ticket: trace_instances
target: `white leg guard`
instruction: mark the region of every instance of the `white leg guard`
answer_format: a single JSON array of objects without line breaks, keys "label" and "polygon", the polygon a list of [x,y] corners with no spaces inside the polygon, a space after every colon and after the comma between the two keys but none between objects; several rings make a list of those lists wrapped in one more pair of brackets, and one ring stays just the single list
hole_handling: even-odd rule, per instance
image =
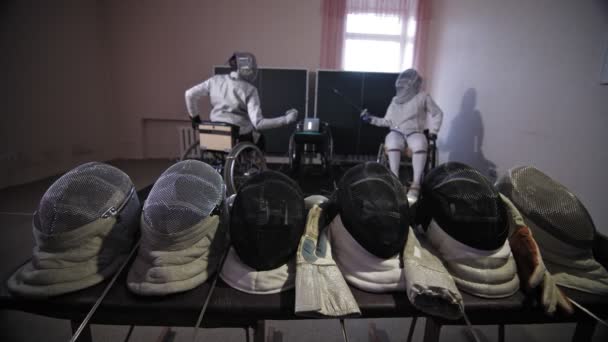
[{"label": "white leg guard", "polygon": [[401,155],[401,151],[397,150],[391,150],[387,151],[387,152],[390,170],[397,176],[397,179],[399,176],[400,163]]},{"label": "white leg guard", "polygon": [[411,205],[417,201],[419,194],[419,190],[426,161],[428,144],[425,136],[420,133],[415,133],[407,137],[407,143],[413,153],[412,158],[413,177],[411,186],[408,192],[408,203]]},{"label": "white leg guard", "polygon": [[385,138],[385,147],[388,158],[390,170],[399,178],[399,171],[401,155],[402,152],[405,147],[405,141],[404,137],[400,134],[396,132],[391,131]]}]

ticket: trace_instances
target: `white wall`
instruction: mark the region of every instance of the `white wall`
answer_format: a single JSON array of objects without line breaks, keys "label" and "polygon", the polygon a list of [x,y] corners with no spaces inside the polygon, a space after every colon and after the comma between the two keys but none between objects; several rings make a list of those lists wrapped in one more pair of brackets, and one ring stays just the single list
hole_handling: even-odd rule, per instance
[{"label": "white wall", "polygon": [[105,53],[103,47],[96,1],[63,0],[54,2],[26,0],[5,2],[0,6],[0,85],[2,122],[0,126],[0,188],[41,178],[69,169],[84,161],[109,159],[112,154],[113,127],[118,123],[108,120],[111,106],[108,92],[109,82]]},{"label": "white wall", "polygon": [[602,1],[534,0],[501,1],[473,0],[433,0],[433,15],[429,45],[429,90],[445,113],[445,123],[439,137],[440,159],[465,161],[487,172],[494,166],[499,177],[510,167],[528,164],[536,166],[564,184],[577,194],[589,210],[599,230],[608,234],[608,212],[606,208],[608,185],[608,154],[605,150],[608,126],[608,86],[599,84],[601,65],[608,41],[608,6]]},{"label": "white wall", "polygon": [[[154,119],[186,119],[184,95],[185,90],[211,76],[213,65],[224,64],[233,51],[249,51],[255,54],[261,66],[279,66],[316,69],[319,65],[321,28],[320,0],[309,1],[287,0],[264,0],[253,2],[245,0],[204,1],[190,0],[176,2],[160,0],[153,0],[144,2],[115,0],[110,2],[106,10],[107,26],[112,47],[113,88],[117,99],[117,121],[121,123],[119,145],[119,157],[134,158],[177,155],[177,121],[154,122]],[[143,145],[152,136],[160,140],[153,148]],[[142,124],[146,118],[146,132]]]}]

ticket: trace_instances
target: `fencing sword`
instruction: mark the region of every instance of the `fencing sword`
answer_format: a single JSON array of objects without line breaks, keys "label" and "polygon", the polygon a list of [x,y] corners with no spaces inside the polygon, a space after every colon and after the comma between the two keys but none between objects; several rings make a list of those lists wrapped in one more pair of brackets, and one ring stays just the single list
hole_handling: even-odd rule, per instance
[{"label": "fencing sword", "polygon": [[332,88],[332,92],[340,97],[345,103],[349,105],[355,109],[360,112],[364,109],[360,106],[356,104],[349,98],[337,89],[336,88]]},{"label": "fencing sword", "polygon": [[197,337],[198,332],[207,308],[217,283],[218,279],[228,255],[231,247],[229,229],[230,208],[232,204],[229,197],[228,199],[224,200],[223,207],[223,219],[220,224],[225,228],[226,232],[226,238],[228,242],[225,250],[219,262],[218,263],[218,267],[215,274],[206,297],[204,301],[201,309],[198,316],[192,337],[192,341],[195,342]]},{"label": "fencing sword", "polygon": [[135,254],[140,244],[141,240],[138,240],[123,263],[107,285],[104,289],[102,293],[93,306],[87,314],[72,337],[71,336],[70,342],[75,342],[78,338],[101,303],[109,291],[115,283],[117,279],[122,272],[126,266],[131,260]]}]

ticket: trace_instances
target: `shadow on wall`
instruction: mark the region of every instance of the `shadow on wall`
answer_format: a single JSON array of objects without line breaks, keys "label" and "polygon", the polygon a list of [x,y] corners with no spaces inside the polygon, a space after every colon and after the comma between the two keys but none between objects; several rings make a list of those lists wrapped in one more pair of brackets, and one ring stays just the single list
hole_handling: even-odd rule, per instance
[{"label": "shadow on wall", "polygon": [[481,114],[476,108],[477,91],[473,88],[468,88],[463,96],[460,111],[452,121],[449,130],[448,135],[446,140],[442,142],[443,148],[448,154],[447,160],[462,162],[477,169],[493,182],[496,180],[496,165],[484,157],[482,149],[484,134],[484,129]]}]

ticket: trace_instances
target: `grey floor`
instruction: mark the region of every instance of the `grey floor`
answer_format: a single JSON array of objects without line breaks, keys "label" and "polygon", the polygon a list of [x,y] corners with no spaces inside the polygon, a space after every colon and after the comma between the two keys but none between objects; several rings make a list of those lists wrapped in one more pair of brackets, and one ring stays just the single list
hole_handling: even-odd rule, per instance
[{"label": "grey floor", "polygon": [[[6,274],[30,256],[33,245],[31,230],[31,213],[35,210],[41,196],[56,177],[50,178],[32,183],[0,190],[0,228],[2,232],[0,243],[0,274]],[[16,311],[0,311],[0,341],[68,341],[71,335],[69,322]],[[303,320],[301,321],[268,321],[266,329],[267,341],[277,342],[290,341],[343,341],[338,320]],[[411,319],[353,319],[345,321],[350,341],[402,341],[406,339]],[[574,330],[574,324],[548,324],[544,325],[512,325],[506,327],[506,341],[570,341]],[[112,161],[111,163],[130,175],[138,189],[153,183],[156,178],[173,162],[166,160]],[[172,327],[168,335],[163,327],[135,327],[129,341],[161,341],[163,335],[171,337],[164,340],[181,341],[191,341],[192,329]],[[203,329],[199,335],[198,341],[245,341],[245,332],[241,329],[220,329]],[[122,341],[126,335],[129,327],[121,326],[103,326],[93,325],[92,330],[94,341]],[[443,328],[441,332],[441,341],[469,341],[465,329],[457,326]],[[496,341],[498,332],[496,326],[475,326],[484,341]],[[608,341],[608,328],[599,325],[594,336],[594,341]],[[425,319],[419,319],[414,336],[414,341],[421,341]]]}]

